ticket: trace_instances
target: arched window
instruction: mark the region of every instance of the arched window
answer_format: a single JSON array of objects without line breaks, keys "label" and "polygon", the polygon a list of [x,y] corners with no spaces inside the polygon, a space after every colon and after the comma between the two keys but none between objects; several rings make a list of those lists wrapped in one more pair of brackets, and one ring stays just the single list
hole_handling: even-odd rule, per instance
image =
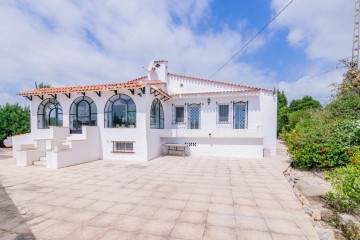
[{"label": "arched window", "polygon": [[97,110],[96,106],[94,102],[90,97],[84,96],[76,99],[75,99],[71,105],[70,110],[70,133],[82,133],[82,127],[83,125],[90,126],[96,126],[97,124]]},{"label": "arched window", "polygon": [[164,114],[162,105],[159,99],[155,98],[152,103],[151,107],[150,116],[150,128],[157,129],[164,129]]},{"label": "arched window", "polygon": [[117,128],[121,127],[126,128],[136,128],[136,106],[132,98],[125,94],[120,94],[112,96],[106,103],[104,113],[105,117],[105,128]]},{"label": "arched window", "polygon": [[62,126],[63,124],[63,114],[62,109],[60,104],[56,99],[52,98],[49,98],[42,101],[39,106],[37,114],[38,118],[38,128],[41,129],[45,129],[50,127],[51,126]]}]

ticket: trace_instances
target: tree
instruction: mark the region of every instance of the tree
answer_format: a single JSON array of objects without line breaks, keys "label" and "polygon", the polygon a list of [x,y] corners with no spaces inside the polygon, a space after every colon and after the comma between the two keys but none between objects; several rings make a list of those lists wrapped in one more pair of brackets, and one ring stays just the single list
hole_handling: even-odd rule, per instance
[{"label": "tree", "polygon": [[355,120],[360,119],[360,70],[356,69],[356,65],[352,62],[344,59],[339,61],[344,67],[348,69],[343,75],[343,81],[338,85],[334,85],[335,87],[336,93],[333,97],[332,102],[327,105],[326,108],[333,117],[341,119],[351,119]]},{"label": "tree", "polygon": [[289,108],[290,112],[293,112],[301,110],[314,109],[321,109],[322,107],[322,105],[316,100],[315,100],[310,96],[304,96],[302,99],[294,100],[290,102]]},{"label": "tree", "polygon": [[278,89],[277,91],[278,99],[278,108],[281,109],[283,107],[288,105],[287,97],[286,96],[283,90],[281,93]]},{"label": "tree", "polygon": [[346,60],[347,59],[343,59],[339,61],[343,66],[344,67],[348,69],[343,75],[343,79],[342,83],[338,86],[337,87],[337,96],[346,94],[350,92],[357,94],[360,94],[360,70],[356,68],[356,64],[354,62]]},{"label": "tree", "polygon": [[8,104],[8,102],[5,106],[0,106],[0,146],[4,146],[3,142],[7,137],[15,135],[20,134],[26,133],[30,131],[30,112],[29,107],[21,107],[18,103],[14,104]]},{"label": "tree", "polygon": [[38,88],[51,88],[51,85],[47,84],[44,84],[42,81],[38,86]]},{"label": "tree", "polygon": [[287,98],[283,90],[281,93],[278,89],[277,91],[278,101],[278,106],[277,104],[278,110],[277,108],[278,113],[277,124],[277,131],[278,135],[283,132],[286,131],[286,126],[288,125],[289,121],[288,113]]}]

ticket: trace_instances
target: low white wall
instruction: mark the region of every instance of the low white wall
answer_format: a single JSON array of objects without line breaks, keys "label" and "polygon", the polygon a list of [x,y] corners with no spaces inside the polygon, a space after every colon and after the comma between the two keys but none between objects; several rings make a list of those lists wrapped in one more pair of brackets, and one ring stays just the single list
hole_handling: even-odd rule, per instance
[{"label": "low white wall", "polygon": [[163,151],[163,147],[162,146],[163,142],[162,141],[161,136],[164,131],[167,131],[164,129],[149,129],[148,132],[147,136],[148,150],[148,160],[150,160],[162,155]]},{"label": "low white wall", "polygon": [[243,157],[256,158],[263,157],[263,139],[245,139],[213,138],[163,138],[162,141],[164,143],[178,143],[182,144],[189,143],[196,143],[196,146],[187,147],[186,152],[188,155],[199,156],[203,155],[206,156],[238,157]]},{"label": "low white wall", "polygon": [[262,114],[261,118],[263,122],[264,130],[264,148],[269,150],[270,152],[270,156],[276,156],[276,150],[277,128],[277,95],[272,93],[263,91],[260,96],[261,110],[261,114]]},{"label": "low white wall", "polygon": [[99,127],[93,126],[83,126],[83,135],[87,137],[82,140],[75,140],[71,141],[71,148],[68,150],[64,150],[56,152],[54,151],[47,153],[48,160],[47,165],[48,168],[61,168],[65,167],[79,164],[92,161],[99,160],[100,158],[100,134]]},{"label": "low white wall", "polygon": [[20,152],[21,145],[24,144],[32,144],[36,145],[36,142],[34,142],[33,137],[34,136],[30,133],[26,134],[18,135],[12,137],[12,143],[13,147],[12,152],[13,150],[13,158],[17,161],[17,165],[20,166],[28,166],[24,164],[28,161],[24,160],[20,160],[25,156]]},{"label": "low white wall", "polygon": [[17,166],[29,166],[33,165],[33,161],[39,160],[40,157],[44,157],[46,153],[46,150],[19,150],[18,152],[17,150],[16,160]]}]

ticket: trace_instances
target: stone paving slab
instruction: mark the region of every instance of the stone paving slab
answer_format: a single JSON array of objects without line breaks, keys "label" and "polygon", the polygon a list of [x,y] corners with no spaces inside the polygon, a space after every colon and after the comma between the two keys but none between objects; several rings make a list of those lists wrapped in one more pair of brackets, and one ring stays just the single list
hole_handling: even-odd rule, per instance
[{"label": "stone paving slab", "polygon": [[57,170],[52,170],[40,167],[16,167],[13,159],[1,160],[0,165],[0,179],[11,199],[37,239],[196,239],[318,239],[314,229],[282,173],[288,164],[285,157],[258,159],[207,157],[187,157],[165,156],[146,163],[140,163],[102,160]]},{"label": "stone paving slab", "polygon": [[17,209],[8,195],[0,183],[0,239],[6,239],[10,240],[15,239],[21,240],[20,239],[28,240],[35,239],[35,238],[30,229],[29,226]]}]

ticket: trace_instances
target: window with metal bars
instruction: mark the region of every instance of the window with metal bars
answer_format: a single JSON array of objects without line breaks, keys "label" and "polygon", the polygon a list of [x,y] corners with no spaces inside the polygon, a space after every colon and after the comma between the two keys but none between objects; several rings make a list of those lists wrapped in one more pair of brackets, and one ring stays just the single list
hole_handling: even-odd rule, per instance
[{"label": "window with metal bars", "polygon": [[234,102],[233,105],[233,128],[236,129],[247,129],[248,121],[248,102],[238,101],[240,102]]},{"label": "window with metal bars", "polygon": [[124,141],[113,141],[113,153],[134,153],[134,142]]}]

